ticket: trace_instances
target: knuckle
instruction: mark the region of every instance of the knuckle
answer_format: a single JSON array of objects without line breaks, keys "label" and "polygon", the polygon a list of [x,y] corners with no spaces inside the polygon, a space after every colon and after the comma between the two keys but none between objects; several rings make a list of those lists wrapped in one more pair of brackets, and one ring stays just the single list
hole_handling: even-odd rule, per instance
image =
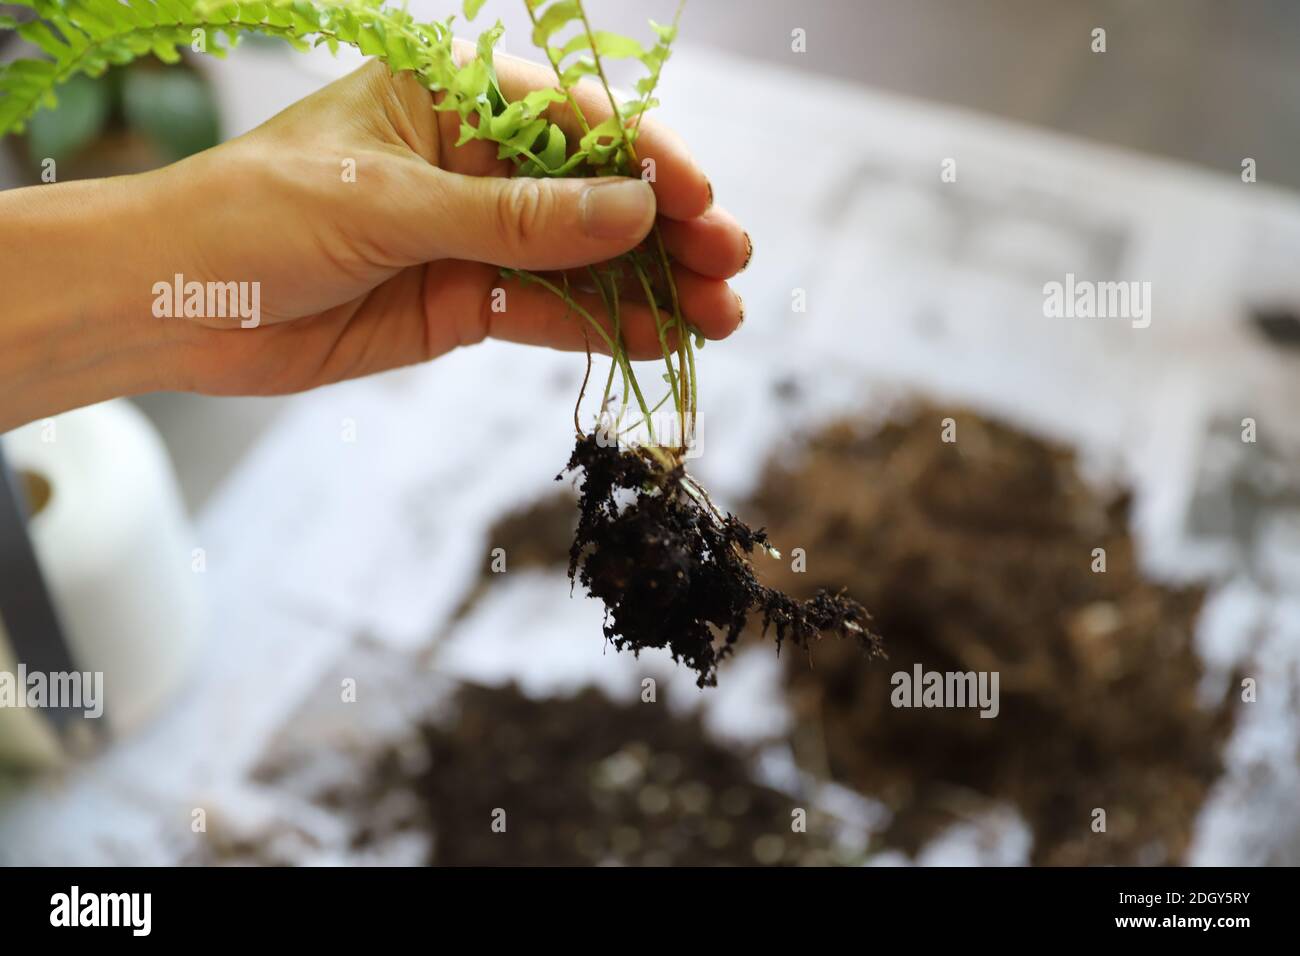
[{"label": "knuckle", "polygon": [[510,252],[524,251],[540,238],[549,217],[550,207],[549,194],[537,180],[522,178],[513,181],[509,187],[501,191],[498,203],[498,223],[502,241]]}]

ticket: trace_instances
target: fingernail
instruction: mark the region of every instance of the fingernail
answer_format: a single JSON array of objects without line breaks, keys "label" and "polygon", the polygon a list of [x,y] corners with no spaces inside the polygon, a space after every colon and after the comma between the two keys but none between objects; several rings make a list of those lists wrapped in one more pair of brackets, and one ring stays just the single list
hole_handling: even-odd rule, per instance
[{"label": "fingernail", "polygon": [[714,190],[711,181],[706,179],[706,184],[708,191],[708,197],[706,209],[711,209],[714,204]]},{"label": "fingernail", "polygon": [[655,207],[653,192],[648,183],[637,178],[593,185],[585,191],[581,200],[581,214],[585,232],[594,239],[624,239],[639,238],[647,232],[652,224]]},{"label": "fingernail", "polygon": [[735,295],[738,303],[739,313],[739,317],[737,327],[743,325],[745,317],[745,308],[743,298],[738,294]]},{"label": "fingernail", "polygon": [[749,265],[752,259],[754,249],[752,240],[747,231],[744,236],[747,250],[745,259],[739,271],[743,272]]}]

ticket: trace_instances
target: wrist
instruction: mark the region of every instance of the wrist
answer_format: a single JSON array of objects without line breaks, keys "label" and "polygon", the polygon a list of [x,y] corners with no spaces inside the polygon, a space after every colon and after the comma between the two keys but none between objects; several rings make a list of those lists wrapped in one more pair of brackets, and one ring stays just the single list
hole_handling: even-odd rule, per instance
[{"label": "wrist", "polygon": [[32,187],[0,193],[0,287],[5,288],[6,306],[0,317],[0,431],[62,411],[115,397],[174,387],[169,331],[164,320],[154,319],[150,307],[152,285],[163,278],[162,231],[157,216],[158,177],[146,175]]}]

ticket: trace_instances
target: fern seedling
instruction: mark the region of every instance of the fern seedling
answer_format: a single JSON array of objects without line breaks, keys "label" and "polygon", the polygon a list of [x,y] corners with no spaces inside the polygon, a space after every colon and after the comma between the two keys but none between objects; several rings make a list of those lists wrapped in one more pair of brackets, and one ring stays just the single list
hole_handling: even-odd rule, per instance
[{"label": "fern seedling", "polygon": [[[504,269],[504,275],[535,284],[564,300],[571,316],[612,356],[593,427],[585,431],[578,413],[589,381],[590,359],[575,413],[576,445],[565,471],[580,473],[579,521],[570,555],[569,576],[606,605],[605,635],[620,649],[667,648],[675,659],[695,669],[701,686],[715,682],[718,663],[734,646],[752,615],[761,612],[764,629],[802,645],[828,630],[856,638],[872,653],[879,650],[863,607],[841,594],[822,592],[803,602],[759,584],[749,558],[757,549],[779,557],[763,533],[718,510],[683,465],[696,433],[698,414],[696,351],[702,340],[683,315],[670,259],[657,225],[639,249],[586,271],[587,284],[604,306],[604,316],[595,316],[578,301],[567,277]],[[515,165],[515,175],[538,177],[638,176],[637,140],[677,34],[681,8],[670,25],[654,24],[652,44],[593,28],[582,0],[523,0],[533,26],[532,40],[553,68],[556,84],[508,102],[498,83],[492,54],[504,31],[500,22],[479,34],[475,54],[458,64],[453,54],[453,19],[425,23],[382,0],[14,0],[35,15],[24,23],[0,16],[0,28],[13,28],[46,55],[0,66],[0,135],[19,130],[37,108],[54,105],[57,87],[80,73],[94,77],[146,54],[175,63],[183,48],[220,57],[245,33],[278,36],[299,50],[347,45],[385,62],[392,71],[409,71],[437,97],[434,109],[458,113],[461,143],[484,140]],[[629,357],[622,328],[621,304],[633,298],[645,303],[653,315],[667,392],[652,406]],[[613,59],[635,60],[646,70],[629,101],[616,98],[604,67]],[[593,124],[572,93],[579,82],[598,83],[610,114]],[[571,112],[583,133],[574,144],[548,116],[560,103]],[[671,404],[671,435],[654,429],[659,410]],[[464,0],[464,15],[473,21],[485,0]],[[626,440],[634,429],[646,436],[640,443]]]}]

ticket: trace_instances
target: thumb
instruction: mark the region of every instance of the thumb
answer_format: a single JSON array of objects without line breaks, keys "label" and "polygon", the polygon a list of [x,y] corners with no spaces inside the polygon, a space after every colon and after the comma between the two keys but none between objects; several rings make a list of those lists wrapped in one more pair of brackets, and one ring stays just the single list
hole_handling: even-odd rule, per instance
[{"label": "thumb", "polygon": [[429,181],[423,191],[428,200],[405,215],[435,249],[426,258],[459,258],[512,268],[539,270],[566,269],[608,260],[635,247],[647,235],[655,220],[656,204],[651,185],[639,179],[619,177],[565,179],[511,178],[465,176],[429,166]]}]

